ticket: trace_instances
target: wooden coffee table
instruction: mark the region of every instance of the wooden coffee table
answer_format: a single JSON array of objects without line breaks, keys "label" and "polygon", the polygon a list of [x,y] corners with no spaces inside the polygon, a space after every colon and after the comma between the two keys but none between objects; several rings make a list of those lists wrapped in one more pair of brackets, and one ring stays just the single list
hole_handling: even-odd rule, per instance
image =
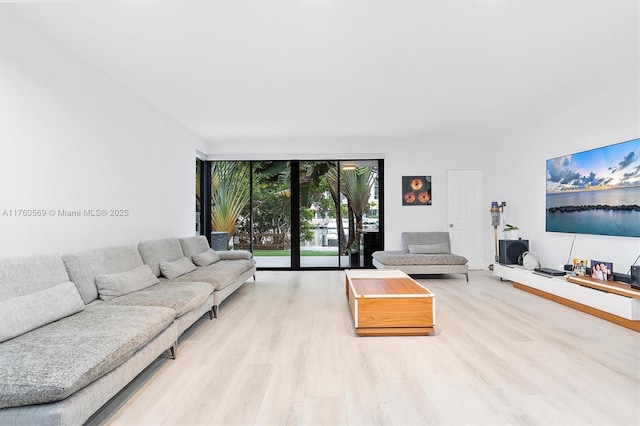
[{"label": "wooden coffee table", "polygon": [[346,295],[352,314],[356,333],[361,336],[414,335],[425,335],[434,332],[435,318],[435,295],[401,271],[389,270],[346,270]]}]

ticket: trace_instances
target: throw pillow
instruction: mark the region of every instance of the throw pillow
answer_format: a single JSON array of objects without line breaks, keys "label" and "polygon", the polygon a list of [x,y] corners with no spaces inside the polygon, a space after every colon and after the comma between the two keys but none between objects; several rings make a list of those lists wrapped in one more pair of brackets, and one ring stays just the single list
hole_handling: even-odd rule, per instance
[{"label": "throw pillow", "polygon": [[210,265],[220,260],[220,256],[212,249],[206,251],[201,253],[195,254],[192,257],[193,263],[201,267]]},{"label": "throw pillow", "polygon": [[450,253],[450,249],[448,243],[433,243],[435,244],[415,245],[409,245],[408,247],[410,254],[441,254]]},{"label": "throw pillow", "polygon": [[108,274],[98,274],[95,279],[100,299],[107,300],[137,291],[151,286],[160,282],[148,265],[141,265],[131,270],[118,273]]},{"label": "throw pillow", "polygon": [[197,268],[187,257],[183,257],[171,262],[164,261],[160,263],[160,269],[162,273],[166,278],[171,279],[176,278],[187,273],[191,272]]},{"label": "throw pillow", "polygon": [[0,343],[45,325],[84,310],[85,306],[74,283],[70,282],[65,282],[35,293],[0,301],[0,339]]}]

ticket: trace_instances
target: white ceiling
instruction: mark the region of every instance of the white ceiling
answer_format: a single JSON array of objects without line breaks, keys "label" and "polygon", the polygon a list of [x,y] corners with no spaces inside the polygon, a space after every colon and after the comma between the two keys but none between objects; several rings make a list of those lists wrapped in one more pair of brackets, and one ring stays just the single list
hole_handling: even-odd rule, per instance
[{"label": "white ceiling", "polygon": [[509,133],[640,75],[639,4],[638,0],[498,1],[182,1],[152,2],[29,2],[2,5],[27,21],[205,139],[212,141],[254,140],[283,137],[345,138],[417,137],[484,142]]}]

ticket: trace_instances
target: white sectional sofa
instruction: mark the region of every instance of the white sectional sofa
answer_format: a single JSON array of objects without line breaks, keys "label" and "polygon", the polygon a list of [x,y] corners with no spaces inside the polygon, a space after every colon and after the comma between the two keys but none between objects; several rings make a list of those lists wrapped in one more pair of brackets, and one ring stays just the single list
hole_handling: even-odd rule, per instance
[{"label": "white sectional sofa", "polygon": [[459,273],[464,274],[468,282],[468,261],[465,257],[451,253],[450,237],[448,232],[403,232],[401,236],[402,244],[402,250],[396,251],[377,251],[372,254],[374,266],[379,269],[391,269],[400,270],[408,274],[440,274]]},{"label": "white sectional sofa", "polygon": [[[217,254],[210,250],[204,236],[141,243],[139,249],[135,246],[110,247],[60,255],[40,255],[0,259],[0,409],[0,425],[78,425],[83,423],[165,351],[175,358],[179,336],[197,320],[207,313],[212,320],[221,301],[257,271],[250,252]],[[161,254],[157,264],[149,257],[156,247],[165,245],[173,247],[172,255]],[[191,272],[172,276],[186,267]],[[189,248],[186,256],[182,245]],[[193,265],[194,260],[205,266]],[[166,260],[179,254],[179,258]],[[163,269],[171,278],[162,274]]]}]

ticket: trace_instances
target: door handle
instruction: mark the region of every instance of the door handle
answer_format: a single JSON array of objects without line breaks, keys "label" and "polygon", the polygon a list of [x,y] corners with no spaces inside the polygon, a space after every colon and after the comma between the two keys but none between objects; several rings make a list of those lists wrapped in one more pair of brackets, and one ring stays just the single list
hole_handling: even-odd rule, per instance
[{"label": "door handle", "polygon": [[455,226],[453,224],[449,224],[449,227],[452,228]]}]

